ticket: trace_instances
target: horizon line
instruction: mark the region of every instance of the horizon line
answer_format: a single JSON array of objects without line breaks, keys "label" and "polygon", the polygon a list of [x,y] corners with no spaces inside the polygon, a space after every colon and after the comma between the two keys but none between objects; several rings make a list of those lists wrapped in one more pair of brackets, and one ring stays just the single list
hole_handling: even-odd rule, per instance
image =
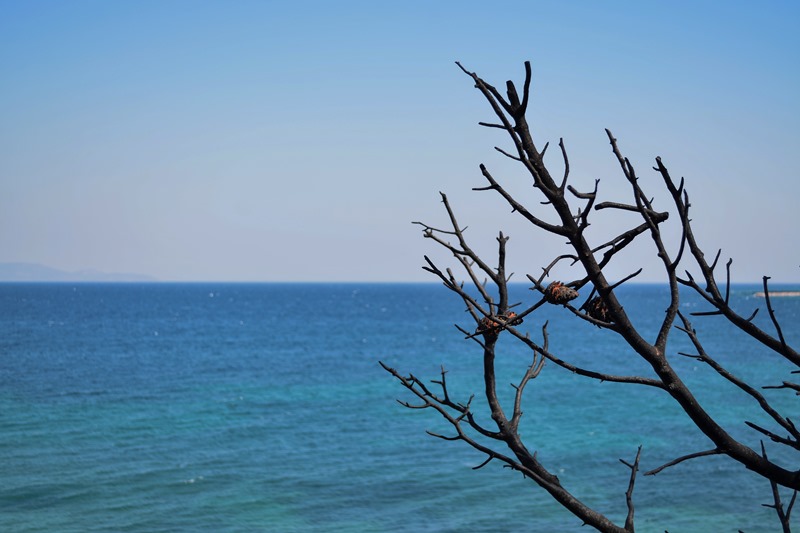
[{"label": "horizon line", "polygon": [[[199,280],[163,280],[159,279],[141,280],[87,280],[83,279],[67,280],[54,280],[38,279],[22,280],[0,279],[0,284],[115,284],[126,285],[143,284],[210,284],[214,283],[225,284],[359,284],[363,285],[372,284],[376,285],[383,284],[413,284],[444,285],[440,280],[302,280],[223,280],[219,279]],[[630,280],[624,285],[668,285],[668,281],[636,281]],[[800,285],[800,281],[785,281],[769,279],[769,285]],[[730,285],[756,285],[763,286],[763,279],[756,281],[733,281]],[[509,281],[507,285],[534,285],[528,281]]]}]

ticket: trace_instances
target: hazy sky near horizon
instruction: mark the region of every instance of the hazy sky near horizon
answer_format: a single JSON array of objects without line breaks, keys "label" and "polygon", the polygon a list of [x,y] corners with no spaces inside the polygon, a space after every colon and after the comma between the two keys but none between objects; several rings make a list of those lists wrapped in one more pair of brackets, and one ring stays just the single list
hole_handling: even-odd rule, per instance
[{"label": "hazy sky near horizon", "polygon": [[[423,253],[446,259],[411,221],[447,226],[438,191],[447,192],[475,247],[491,257],[499,229],[510,235],[508,254],[518,280],[541,271],[564,245],[524,226],[496,194],[470,191],[484,183],[477,166],[483,162],[527,204],[541,210],[525,175],[492,148],[510,145],[500,132],[477,126],[492,113],[455,60],[500,88],[508,78],[522,82],[524,60],[533,62],[534,92],[529,118],[539,145],[566,140],[574,186],[586,191],[600,178],[600,200],[628,201],[629,190],[611,153],[604,128],[610,128],[661,210],[670,205],[652,165],[659,155],[675,177],[686,177],[697,237],[710,256],[722,247],[723,263],[732,256],[735,281],[756,281],[767,274],[777,281],[800,281],[800,240],[797,221],[800,177],[794,156],[800,143],[800,4],[792,1],[764,2],[508,1],[499,8],[485,2],[155,1],[4,1],[0,2],[0,262],[36,262],[60,269],[139,273],[176,281],[431,281],[421,269]],[[611,277],[622,277],[644,264],[643,281],[662,279],[651,246],[632,250],[609,268]],[[589,235],[598,245],[634,219],[597,212]],[[556,175],[562,171],[558,150],[552,148],[547,159]]]}]

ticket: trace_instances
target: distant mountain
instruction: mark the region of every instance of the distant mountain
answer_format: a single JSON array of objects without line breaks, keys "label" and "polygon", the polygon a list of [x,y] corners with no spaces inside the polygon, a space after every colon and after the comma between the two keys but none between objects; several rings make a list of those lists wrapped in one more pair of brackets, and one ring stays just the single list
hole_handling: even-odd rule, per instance
[{"label": "distant mountain", "polygon": [[154,278],[144,275],[124,273],[107,273],[94,270],[85,270],[74,272],[68,272],[33,263],[0,263],[0,281],[25,282],[145,282],[158,281]]}]

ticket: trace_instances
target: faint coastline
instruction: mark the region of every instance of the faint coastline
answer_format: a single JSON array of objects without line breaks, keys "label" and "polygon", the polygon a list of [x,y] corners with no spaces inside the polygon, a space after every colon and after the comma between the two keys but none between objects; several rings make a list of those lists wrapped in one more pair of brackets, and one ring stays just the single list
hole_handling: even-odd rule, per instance
[{"label": "faint coastline", "polygon": [[64,271],[36,263],[29,263],[15,262],[13,263],[0,263],[0,282],[153,282],[158,280],[153,277],[145,275],[128,273],[109,273],[93,270],[84,270],[73,272]]},{"label": "faint coastline", "polygon": [[[769,291],[769,297],[800,297],[800,291]],[[755,297],[765,297],[765,292],[759,291],[754,294]]]}]

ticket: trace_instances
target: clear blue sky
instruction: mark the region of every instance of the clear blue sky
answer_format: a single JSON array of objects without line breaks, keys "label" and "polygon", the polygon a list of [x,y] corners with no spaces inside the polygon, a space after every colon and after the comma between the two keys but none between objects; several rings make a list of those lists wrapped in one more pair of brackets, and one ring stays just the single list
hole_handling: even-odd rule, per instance
[{"label": "clear blue sky", "polygon": [[[476,126],[492,116],[468,78],[453,64],[457,59],[495,85],[522,78],[524,60],[533,61],[535,98],[530,117],[540,144],[565,137],[576,186],[584,189],[600,177],[603,199],[624,200],[628,189],[612,158],[603,128],[611,129],[661,207],[669,205],[651,165],[659,154],[676,177],[686,176],[698,237],[711,255],[721,246],[724,258],[734,257],[734,279],[800,281],[799,172],[795,157],[800,141],[800,4],[793,2],[508,1],[491,8],[489,2],[149,1],[1,1],[0,6],[0,262],[34,262],[65,270],[93,269],[148,274],[163,280],[362,280],[367,281],[430,280],[420,268],[423,254],[435,251],[411,220],[446,225],[437,191],[448,193],[479,249],[494,250],[493,236],[501,229],[510,234],[509,253],[519,279],[547,264],[561,245],[526,229],[494,195],[469,191],[483,184],[477,165],[484,162],[526,199],[531,192],[525,177],[492,149],[508,143],[497,132]],[[646,265],[643,280],[660,279],[649,249],[641,249],[612,266],[612,278]],[[596,219],[593,236],[600,243],[623,221]]]}]

